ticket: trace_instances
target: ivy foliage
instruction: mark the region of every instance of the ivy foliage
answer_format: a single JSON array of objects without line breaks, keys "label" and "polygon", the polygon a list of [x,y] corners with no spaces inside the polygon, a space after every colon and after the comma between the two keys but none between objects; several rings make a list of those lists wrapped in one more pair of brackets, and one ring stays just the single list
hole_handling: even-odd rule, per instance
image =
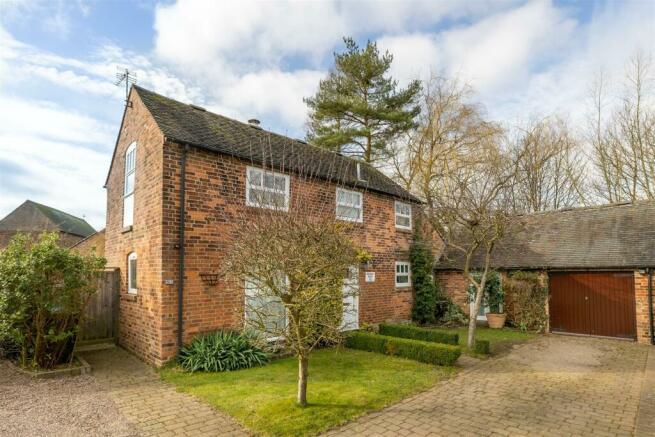
[{"label": "ivy foliage", "polygon": [[431,245],[429,240],[425,239],[420,223],[417,223],[414,233],[414,237],[410,249],[410,259],[412,271],[412,283],[415,295],[412,311],[412,317],[413,321],[419,324],[434,324],[436,321],[437,309],[437,302],[440,294],[433,278],[434,257],[432,253]]},{"label": "ivy foliage", "polygon": [[13,237],[7,248],[0,252],[0,341],[14,345],[21,365],[25,367],[50,369],[71,359],[74,345],[88,300],[97,289],[97,283],[106,260],[93,254],[85,256],[60,246],[57,233],[43,233],[36,242],[21,233]]}]

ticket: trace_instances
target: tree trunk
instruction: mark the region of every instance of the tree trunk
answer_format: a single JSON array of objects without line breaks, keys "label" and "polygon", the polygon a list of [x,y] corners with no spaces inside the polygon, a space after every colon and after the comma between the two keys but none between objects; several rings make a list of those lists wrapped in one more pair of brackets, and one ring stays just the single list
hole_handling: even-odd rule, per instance
[{"label": "tree trunk", "polygon": [[475,335],[477,323],[477,315],[479,312],[484,292],[476,287],[476,294],[474,302],[473,308],[471,308],[470,315],[468,331],[467,346],[470,350],[474,347],[475,343]]},{"label": "tree trunk", "polygon": [[307,404],[307,389],[308,367],[308,358],[299,355],[298,360],[299,367],[298,382],[298,389],[297,402],[301,407],[305,407]]}]

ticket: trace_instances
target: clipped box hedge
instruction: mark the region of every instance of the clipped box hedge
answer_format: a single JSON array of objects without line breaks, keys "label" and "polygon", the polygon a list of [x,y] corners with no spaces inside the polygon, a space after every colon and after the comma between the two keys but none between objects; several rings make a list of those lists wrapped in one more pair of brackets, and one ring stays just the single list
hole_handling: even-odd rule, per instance
[{"label": "clipped box hedge", "polygon": [[458,333],[422,328],[411,325],[395,324],[385,324],[383,323],[379,325],[379,332],[381,335],[404,338],[417,340],[431,342],[455,345],[459,345],[459,337]]},{"label": "clipped box hedge", "polygon": [[474,352],[478,354],[482,354],[486,355],[490,354],[490,342],[487,340],[478,340],[476,339],[474,347]]},{"label": "clipped box hedge", "polygon": [[422,341],[413,339],[399,338],[364,332],[356,332],[351,334],[346,338],[345,345],[349,348],[362,350],[411,359],[422,362],[437,365],[450,366],[454,364],[461,354],[460,348],[453,345]]}]

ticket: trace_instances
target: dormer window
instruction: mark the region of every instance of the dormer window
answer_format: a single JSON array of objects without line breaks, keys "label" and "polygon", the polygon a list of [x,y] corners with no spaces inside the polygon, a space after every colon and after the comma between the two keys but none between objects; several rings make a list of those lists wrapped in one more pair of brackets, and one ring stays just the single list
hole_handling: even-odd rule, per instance
[{"label": "dormer window", "polygon": [[123,227],[128,227],[133,225],[134,205],[135,172],[136,164],[136,142],[132,142],[125,153],[125,167],[124,172],[125,176],[124,180],[123,209]]},{"label": "dormer window", "polygon": [[246,181],[246,204],[250,206],[288,211],[290,192],[290,176],[265,170],[260,168],[248,167]]}]

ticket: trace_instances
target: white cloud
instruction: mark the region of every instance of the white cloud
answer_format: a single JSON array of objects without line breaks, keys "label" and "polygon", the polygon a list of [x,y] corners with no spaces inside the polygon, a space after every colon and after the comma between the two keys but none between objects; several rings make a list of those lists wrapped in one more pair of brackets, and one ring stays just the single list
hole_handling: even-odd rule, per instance
[{"label": "white cloud", "polygon": [[27,198],[47,204],[79,216],[85,216],[95,228],[103,228],[106,204],[104,191],[102,187],[111,157],[115,127],[103,124],[87,116],[66,110],[51,102],[39,101],[28,101],[0,96],[0,118],[3,122],[0,126],[0,173],[4,173],[0,179],[0,216],[7,214]]}]

